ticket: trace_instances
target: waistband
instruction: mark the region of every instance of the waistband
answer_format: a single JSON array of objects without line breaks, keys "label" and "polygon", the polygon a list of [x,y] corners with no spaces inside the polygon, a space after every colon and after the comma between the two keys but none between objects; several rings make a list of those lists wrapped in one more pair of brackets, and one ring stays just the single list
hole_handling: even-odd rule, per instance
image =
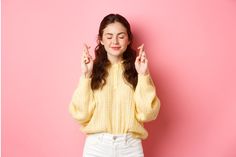
[{"label": "waistband", "polygon": [[105,141],[118,142],[126,142],[130,140],[135,139],[133,138],[131,133],[123,134],[118,134],[102,133],[96,133],[94,134],[90,134],[86,137],[91,138],[89,137],[93,138],[94,137]]}]

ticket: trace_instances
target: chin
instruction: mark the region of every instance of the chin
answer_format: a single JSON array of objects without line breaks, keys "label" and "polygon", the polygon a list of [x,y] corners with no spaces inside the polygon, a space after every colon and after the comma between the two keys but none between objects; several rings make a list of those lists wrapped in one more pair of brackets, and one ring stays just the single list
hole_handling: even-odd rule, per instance
[{"label": "chin", "polygon": [[123,54],[123,52],[121,51],[116,51],[112,50],[110,53],[115,56],[119,56]]}]

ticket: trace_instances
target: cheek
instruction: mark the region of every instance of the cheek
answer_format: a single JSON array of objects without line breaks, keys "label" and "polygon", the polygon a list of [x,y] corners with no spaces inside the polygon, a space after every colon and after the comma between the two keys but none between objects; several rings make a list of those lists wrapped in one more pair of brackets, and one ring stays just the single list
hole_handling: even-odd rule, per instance
[{"label": "cheek", "polygon": [[130,42],[129,42],[128,38],[127,40],[122,41],[122,44],[126,46],[128,46]]},{"label": "cheek", "polygon": [[106,41],[103,41],[103,45],[106,51],[108,51],[110,46],[110,42]]},{"label": "cheek", "polygon": [[108,43],[106,40],[102,40],[100,43],[105,47],[109,44]]}]

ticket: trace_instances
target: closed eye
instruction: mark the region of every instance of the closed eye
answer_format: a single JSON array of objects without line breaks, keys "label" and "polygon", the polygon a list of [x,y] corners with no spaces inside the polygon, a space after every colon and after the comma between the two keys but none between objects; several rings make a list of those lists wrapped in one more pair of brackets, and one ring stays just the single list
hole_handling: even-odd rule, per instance
[{"label": "closed eye", "polygon": [[107,40],[108,39],[112,39],[112,35],[111,34],[107,34],[109,35],[106,35]]}]

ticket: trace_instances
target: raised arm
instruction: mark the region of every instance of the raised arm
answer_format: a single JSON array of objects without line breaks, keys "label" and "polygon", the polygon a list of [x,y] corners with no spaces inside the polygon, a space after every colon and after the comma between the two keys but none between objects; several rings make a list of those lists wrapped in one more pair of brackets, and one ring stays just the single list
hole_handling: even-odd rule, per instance
[{"label": "raised arm", "polygon": [[94,110],[95,106],[95,100],[94,102],[93,92],[91,88],[91,79],[90,77],[92,73],[93,64],[93,60],[90,54],[89,53],[89,48],[85,43],[83,50],[83,54],[81,64],[82,71],[82,75],[80,78],[80,80],[78,86],[75,91],[72,97],[72,99],[69,106],[69,110],[73,117],[82,125],[86,125],[89,120],[90,120]]},{"label": "raised arm", "polygon": [[136,59],[135,64],[136,69],[138,73],[138,82],[135,90],[134,97],[136,105],[136,116],[137,120],[141,122],[145,122],[153,120],[156,118],[159,112],[160,106],[160,101],[158,97],[156,95],[156,91],[155,86],[152,80],[148,70],[148,62],[144,49],[144,45],[142,45],[138,48],[139,50],[139,54]]}]

